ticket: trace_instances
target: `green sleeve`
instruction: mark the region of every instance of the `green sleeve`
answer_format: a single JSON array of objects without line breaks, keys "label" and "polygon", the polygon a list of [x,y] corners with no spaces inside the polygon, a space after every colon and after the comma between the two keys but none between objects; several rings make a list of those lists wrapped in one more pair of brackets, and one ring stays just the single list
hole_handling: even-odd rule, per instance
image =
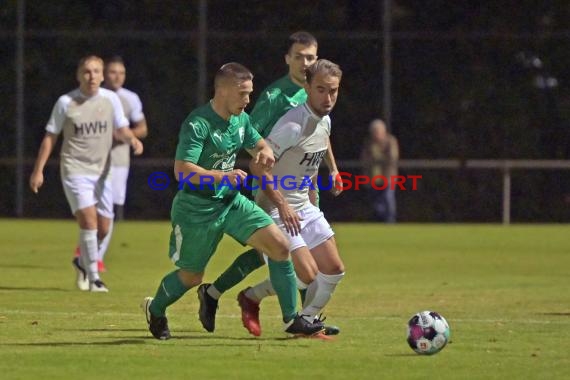
[{"label": "green sleeve", "polygon": [[274,100],[269,91],[265,91],[256,102],[255,106],[250,115],[253,127],[260,135],[265,136],[267,131],[273,126],[274,122],[274,111],[275,113]]},{"label": "green sleeve", "polygon": [[260,134],[255,129],[250,121],[249,117],[246,117],[245,123],[244,134],[244,141],[243,145],[245,149],[251,149],[255,147],[258,141],[262,138]]},{"label": "green sleeve", "polygon": [[177,160],[186,161],[197,164],[201,155],[205,141],[207,137],[207,130],[203,124],[195,120],[185,121],[182,126],[179,135],[179,141],[177,146],[175,159]]}]

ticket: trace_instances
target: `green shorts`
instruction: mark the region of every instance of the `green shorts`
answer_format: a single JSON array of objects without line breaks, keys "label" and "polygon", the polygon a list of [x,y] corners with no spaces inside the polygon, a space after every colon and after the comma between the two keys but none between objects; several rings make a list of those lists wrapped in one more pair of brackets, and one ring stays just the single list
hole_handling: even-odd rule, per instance
[{"label": "green shorts", "polygon": [[170,243],[169,255],[174,264],[180,268],[197,273],[203,273],[225,232],[243,245],[255,231],[274,223],[272,219],[258,206],[252,201],[238,193],[232,201],[226,212],[216,219],[209,223],[195,224],[173,221]]}]

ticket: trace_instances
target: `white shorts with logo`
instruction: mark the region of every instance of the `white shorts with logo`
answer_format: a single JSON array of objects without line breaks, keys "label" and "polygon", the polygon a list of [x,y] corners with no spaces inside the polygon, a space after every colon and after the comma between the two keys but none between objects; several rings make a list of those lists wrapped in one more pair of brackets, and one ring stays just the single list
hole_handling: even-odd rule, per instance
[{"label": "white shorts with logo", "polygon": [[112,174],[111,183],[112,181],[112,189],[113,203],[121,206],[125,204],[126,196],[127,183],[129,172],[129,166],[112,166],[111,170]]},{"label": "white shorts with logo", "polygon": [[113,210],[113,206],[111,180],[106,176],[100,176],[89,175],[85,176],[75,176],[63,177],[62,182],[64,191],[73,215],[79,210],[95,205],[99,215],[112,219],[114,217]]},{"label": "white shorts with logo", "polygon": [[325,242],[327,240],[334,236],[334,233],[330,225],[325,218],[321,210],[312,204],[297,212],[298,214],[303,220],[300,221],[301,225],[301,231],[300,235],[294,236],[287,232],[284,225],[279,217],[277,210],[270,214],[276,224],[288,238],[290,243],[290,252],[305,246],[310,250]]}]

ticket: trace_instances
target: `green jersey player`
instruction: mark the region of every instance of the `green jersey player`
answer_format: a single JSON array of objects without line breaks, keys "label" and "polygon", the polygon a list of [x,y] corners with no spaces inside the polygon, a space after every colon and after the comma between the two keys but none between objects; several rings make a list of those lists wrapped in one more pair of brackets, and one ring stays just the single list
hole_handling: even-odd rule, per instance
[{"label": "green jersey player", "polygon": [[[255,128],[264,138],[268,136],[272,128],[280,117],[289,110],[305,102],[307,97],[305,89],[297,84],[288,74],[273,83],[265,89],[260,97],[257,101],[250,115]],[[313,56],[309,52],[308,57],[302,57],[305,62],[313,62]],[[301,55],[303,53],[295,53]]]},{"label": "green jersey player", "polygon": [[175,174],[180,183],[180,188],[173,202],[171,213],[172,227],[169,256],[178,269],[163,277],[154,297],[146,297],[142,304],[150,331],[154,337],[161,340],[171,338],[166,316],[166,308],[182,297],[189,289],[200,284],[206,267],[224,233],[229,235],[242,244],[248,244],[268,254],[270,276],[279,298],[286,332],[296,335],[311,335],[322,331],[322,324],[318,322],[308,322],[296,313],[296,289],[294,269],[290,260],[287,239],[263,210],[236,190],[236,185],[245,179],[247,173],[234,167],[236,155],[240,149],[245,148],[258,164],[270,167],[274,164],[273,151],[252,127],[248,116],[244,111],[253,88],[253,74],[239,63],[227,63],[219,69],[214,80],[215,96],[209,103],[193,111],[184,122],[180,131],[174,166]]},{"label": "green jersey player", "polygon": [[[254,127],[263,137],[267,137],[279,119],[290,110],[306,102],[307,94],[304,87],[306,80],[306,69],[317,61],[317,52],[318,44],[316,38],[308,32],[300,31],[292,34],[288,41],[288,50],[285,56],[285,61],[289,68],[288,74],[271,84],[262,92],[251,113],[251,121]],[[204,328],[209,332],[213,332],[215,328],[215,316],[218,306],[218,300],[222,294],[237,284],[256,269],[264,265],[263,257],[258,251],[252,249],[239,255],[231,266],[211,284],[202,284],[198,290],[198,296],[200,303],[199,317]],[[337,178],[338,172],[329,140],[325,160],[330,171],[331,178]],[[311,191],[309,195],[312,203],[318,206],[318,191]],[[342,187],[335,182],[333,194],[337,195],[341,193],[335,189]],[[301,291],[302,298],[304,298],[305,291]]]}]

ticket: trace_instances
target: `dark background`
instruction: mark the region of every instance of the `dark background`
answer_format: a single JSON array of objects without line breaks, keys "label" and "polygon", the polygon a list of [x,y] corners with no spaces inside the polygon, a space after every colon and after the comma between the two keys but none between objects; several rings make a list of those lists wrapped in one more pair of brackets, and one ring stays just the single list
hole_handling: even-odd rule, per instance
[{"label": "dark background", "polygon": [[[564,1],[414,1],[393,0],[392,11],[392,131],[399,139],[402,159],[568,159],[570,143],[570,70],[570,2]],[[77,86],[74,76],[77,60],[86,53],[123,56],[127,64],[127,88],[134,90],[142,99],[150,133],[145,143],[145,158],[173,159],[179,125],[197,103],[198,1],[129,1],[125,0],[59,1],[27,0],[26,7],[25,72],[25,156],[33,160],[44,132],[44,127],[57,98]],[[300,28],[314,33],[319,41],[319,56],[340,63],[344,73],[339,100],[333,114],[333,145],[338,162],[357,158],[371,118],[382,117],[382,1],[208,1],[208,93],[211,97],[212,74],[223,62],[239,61],[255,72],[255,99],[264,87],[287,72],[283,57],[286,37]],[[501,220],[501,176],[498,170],[403,170],[403,174],[423,174],[418,191],[398,193],[399,220],[423,222],[497,222]],[[568,172],[560,170],[533,171],[522,170],[512,173],[512,220],[516,222],[570,222]],[[0,129],[0,159],[15,158],[15,96],[16,0],[0,4]],[[174,188],[162,192],[151,191],[145,181],[152,171],[172,172],[172,164],[133,166],[127,202],[127,218],[167,218]],[[60,182],[57,164],[46,168],[46,183],[37,197],[26,191],[24,211],[25,217],[70,217]],[[331,220],[369,220],[370,212],[364,192],[349,192],[334,200],[324,193],[322,206]],[[14,166],[0,165],[0,216],[14,216]],[[26,180],[32,168],[26,165]]]}]

